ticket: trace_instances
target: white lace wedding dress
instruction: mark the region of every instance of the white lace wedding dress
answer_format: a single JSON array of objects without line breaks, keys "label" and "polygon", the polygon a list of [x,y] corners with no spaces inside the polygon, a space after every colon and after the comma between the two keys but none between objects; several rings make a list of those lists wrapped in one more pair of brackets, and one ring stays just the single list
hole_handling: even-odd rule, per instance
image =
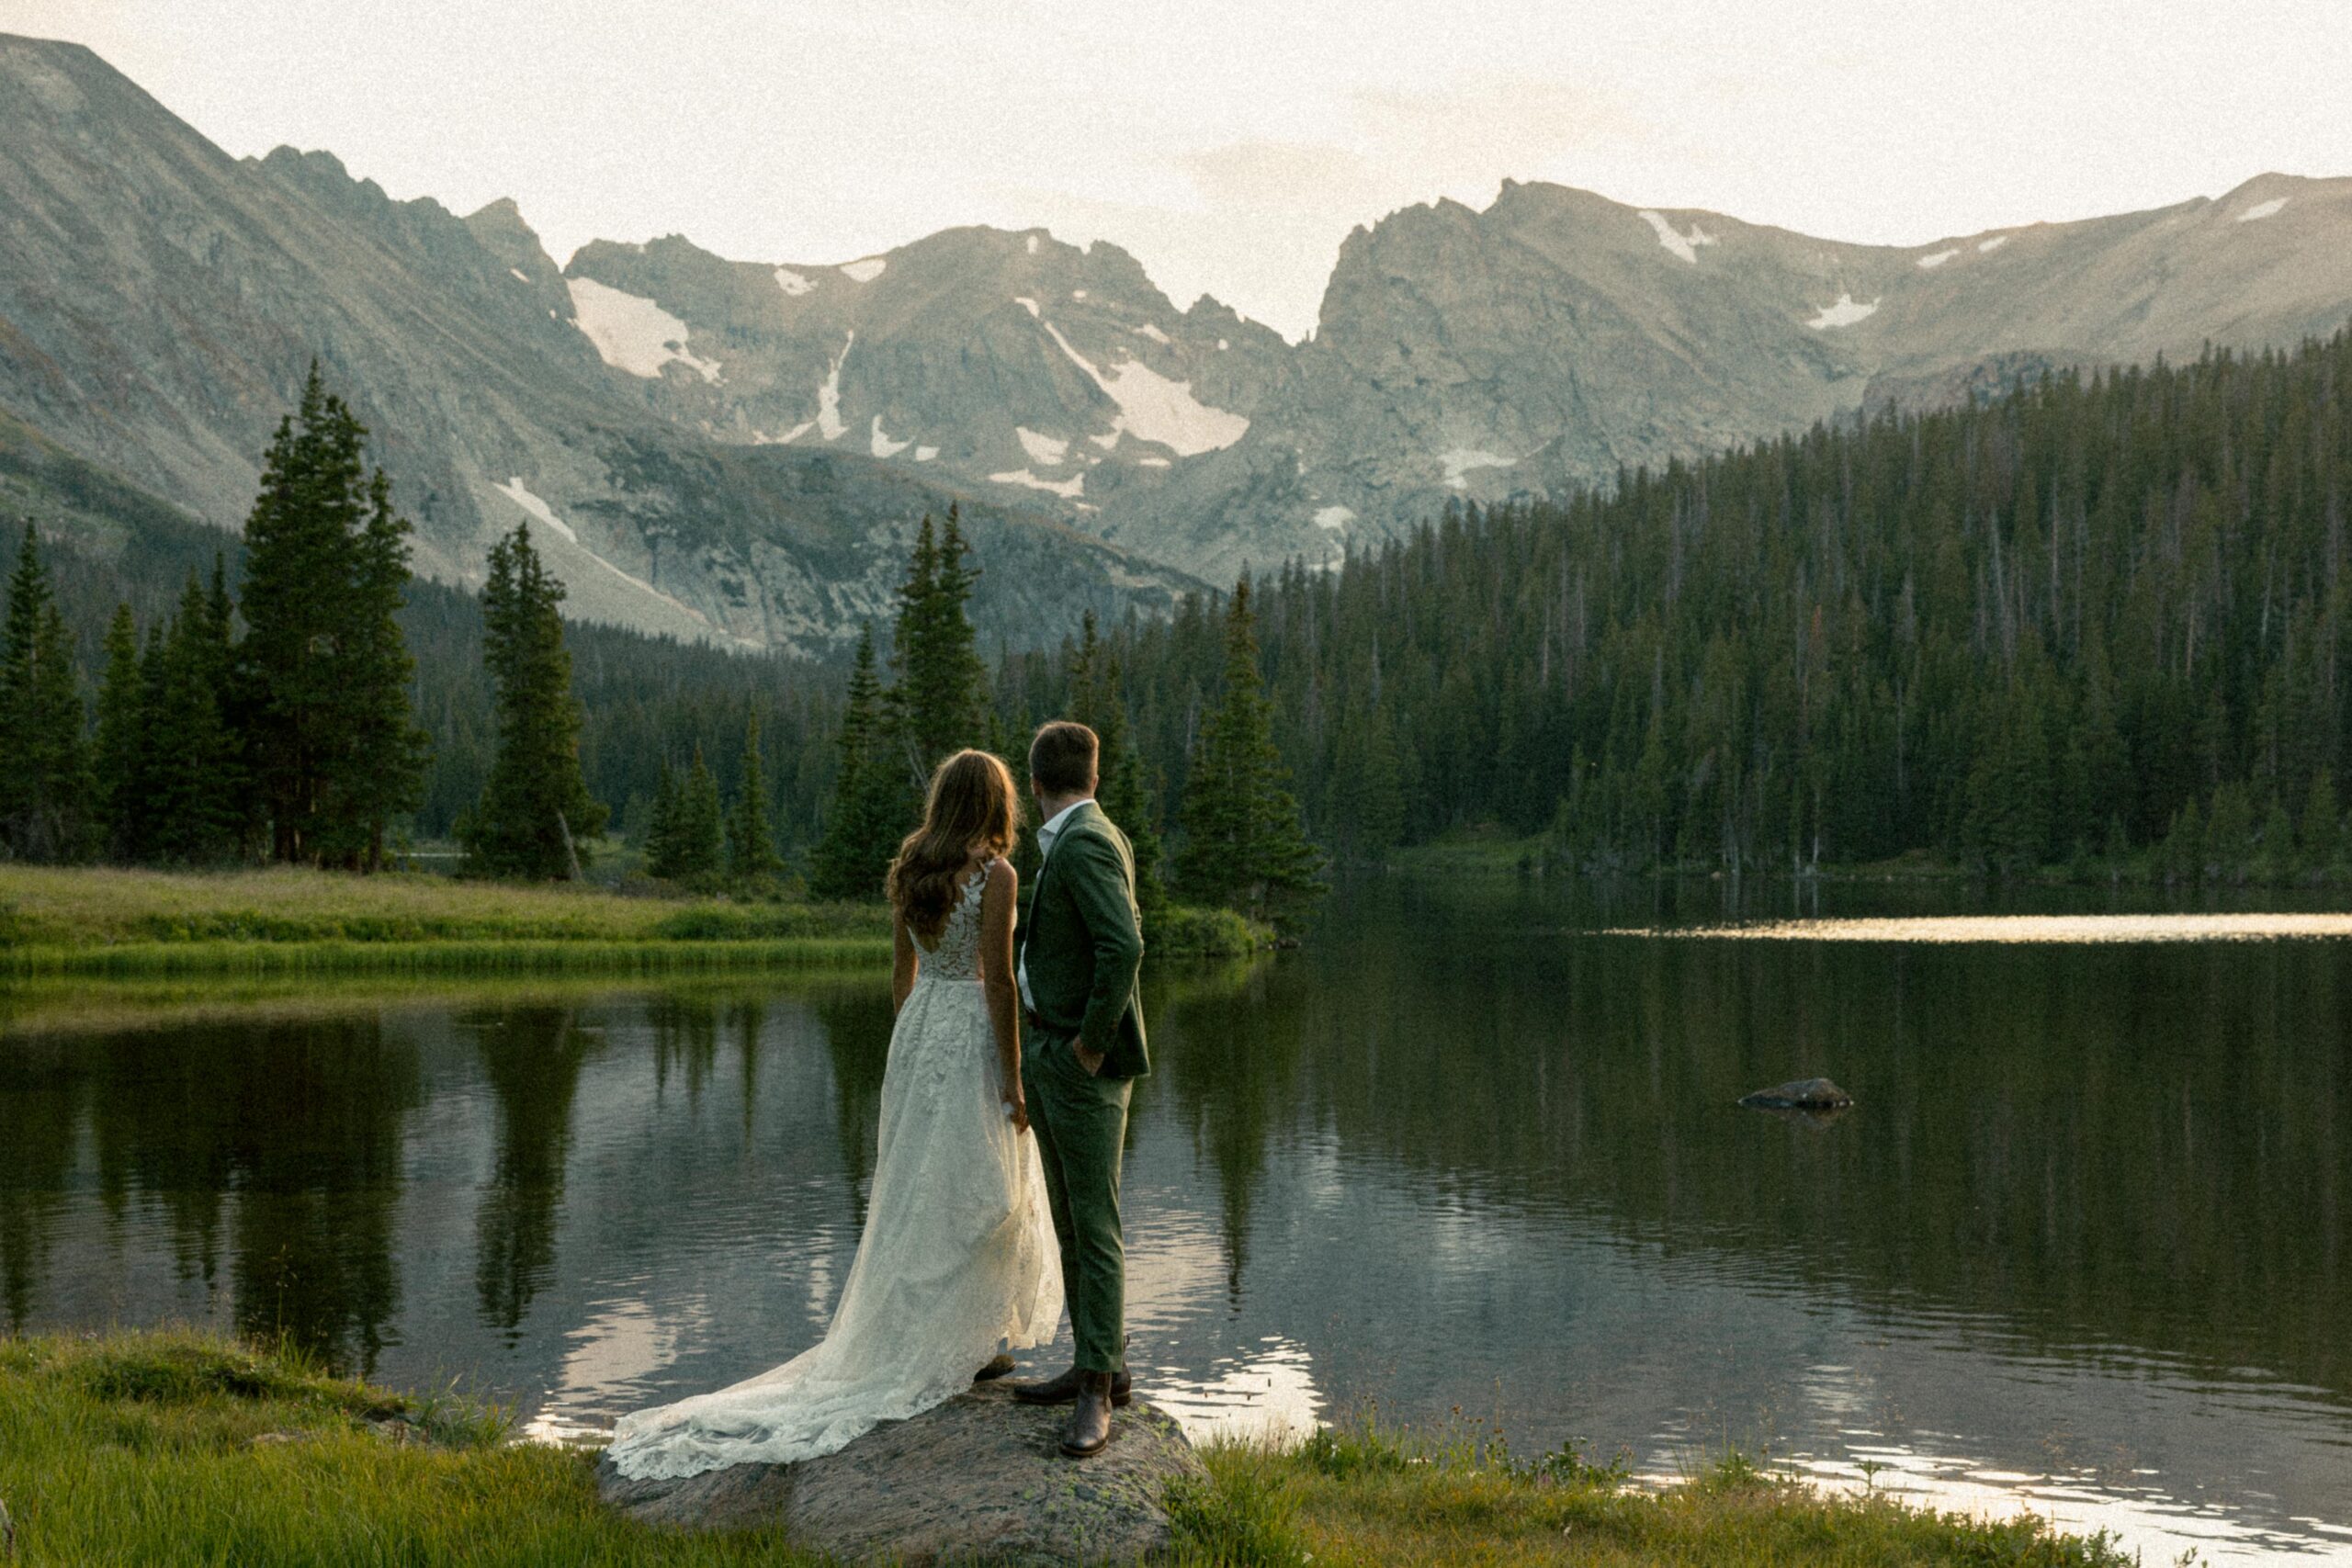
[{"label": "white lace wedding dress", "polygon": [[1063,1288],[1035,1137],[1018,1134],[1001,1106],[999,1064],[980,981],[979,912],[983,877],[975,875],[946,922],[936,951],[922,951],[918,979],[895,1021],[882,1092],[876,1157],[864,1235],[825,1339],[783,1365],[732,1386],[622,1417],[608,1456],[627,1478],[676,1478],[745,1461],[789,1462],[831,1453],[881,1422],[914,1416],[970,1387],[976,1372],[1001,1348],[1026,1348],[1051,1339],[1063,1306]]}]

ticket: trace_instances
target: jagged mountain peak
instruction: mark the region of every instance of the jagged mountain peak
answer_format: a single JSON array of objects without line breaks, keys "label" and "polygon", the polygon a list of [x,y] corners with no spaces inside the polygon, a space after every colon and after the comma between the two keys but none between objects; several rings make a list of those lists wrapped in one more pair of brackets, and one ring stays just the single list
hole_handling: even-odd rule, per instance
[{"label": "jagged mountain peak", "polygon": [[[463,579],[492,535],[528,517],[558,542],[577,609],[693,636],[820,647],[886,592],[897,513],[957,497],[1037,558],[1034,583],[1143,581],[1148,557],[1216,580],[1295,557],[1326,564],[1464,499],[1489,501],[1585,482],[1878,407],[1987,396],[2050,367],[2289,342],[2337,328],[2352,311],[2352,181],[2265,173],[2225,193],[2139,212],[1996,228],[1916,245],[1850,244],[1690,207],[1634,205],[1561,183],[1505,180],[1484,208],[1440,197],[1354,229],[1340,248],[1312,336],[1295,345],[1205,294],[1180,310],[1131,254],[1106,241],[1074,245],[1040,228],[956,227],[875,253],[820,263],[724,258],[681,236],[584,245],[560,268],[511,200],[456,219],[430,197],[398,202],[322,152],[232,161],[85,49],[0,37],[0,403],[87,456],[229,522],[250,498],[257,451],[315,353],[379,429],[429,569]],[[1071,558],[1072,527],[1134,553]]]}]

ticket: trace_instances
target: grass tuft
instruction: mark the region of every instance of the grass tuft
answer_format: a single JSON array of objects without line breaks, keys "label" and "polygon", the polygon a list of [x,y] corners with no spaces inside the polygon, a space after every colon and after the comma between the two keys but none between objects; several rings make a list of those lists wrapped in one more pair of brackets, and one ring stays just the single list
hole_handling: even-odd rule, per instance
[{"label": "grass tuft", "polygon": [[[506,1417],[452,1391],[420,1398],[329,1376],[290,1347],[257,1348],[187,1332],[0,1339],[0,1494],[17,1522],[18,1559],[27,1565],[280,1568],[402,1568],[773,1564],[816,1568],[775,1531],[709,1537],[647,1529],[598,1506],[588,1453],[513,1441]],[[1465,1427],[1417,1436],[1363,1424],[1287,1450],[1222,1443],[1203,1450],[1208,1479],[1174,1487],[1166,1500],[1176,1533],[1171,1561],[1193,1568],[1329,1568],[1349,1564],[1722,1564],[1736,1568],[1952,1564],[1963,1568],[2120,1568],[2125,1560],[2104,1541],[2056,1536],[2034,1519],[1990,1524],[1909,1509],[1881,1495],[1823,1496],[1728,1455],[1693,1483],[1657,1494],[1629,1488],[1620,1469],[1556,1455],[1526,1464]]]}]

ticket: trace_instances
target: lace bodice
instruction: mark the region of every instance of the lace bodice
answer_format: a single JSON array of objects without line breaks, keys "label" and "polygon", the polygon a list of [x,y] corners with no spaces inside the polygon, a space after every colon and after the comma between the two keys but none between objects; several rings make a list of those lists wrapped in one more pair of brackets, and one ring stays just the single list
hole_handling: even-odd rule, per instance
[{"label": "lace bodice", "polygon": [[921,978],[975,981],[981,978],[980,956],[981,903],[989,868],[983,867],[970,877],[944,925],[936,949],[923,945],[918,938]]}]

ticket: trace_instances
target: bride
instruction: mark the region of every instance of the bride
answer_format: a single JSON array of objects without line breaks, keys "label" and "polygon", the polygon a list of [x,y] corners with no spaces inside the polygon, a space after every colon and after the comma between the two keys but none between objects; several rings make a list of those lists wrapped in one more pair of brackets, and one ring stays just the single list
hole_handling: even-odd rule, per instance
[{"label": "bride", "polygon": [[1063,1306],[1063,1287],[1038,1154],[1023,1096],[1013,955],[1016,874],[1007,860],[1017,830],[1014,783],[997,756],[967,749],[942,762],[932,781],[923,824],[903,841],[887,882],[894,910],[896,1018],[882,1090],[877,1153],[864,1235],[825,1339],[781,1366],[727,1388],[622,1417],[608,1456],[627,1478],[679,1478],[742,1462],[785,1463],[831,1453],[879,1423],[918,1415],[1011,1363],[998,1352],[1049,1341]]}]

